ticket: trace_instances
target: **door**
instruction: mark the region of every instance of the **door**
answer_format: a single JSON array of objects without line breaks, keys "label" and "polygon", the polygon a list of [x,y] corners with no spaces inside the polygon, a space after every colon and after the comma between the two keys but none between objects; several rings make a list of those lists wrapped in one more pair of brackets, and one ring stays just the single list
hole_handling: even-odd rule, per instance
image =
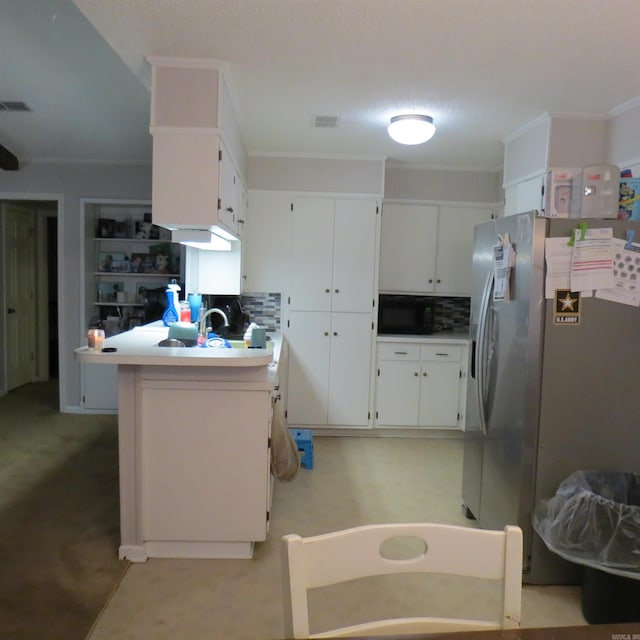
[{"label": "door", "polygon": [[400,361],[388,360],[379,362],[376,397],[377,409],[377,426],[406,426],[415,427],[418,423],[419,396],[420,392],[419,361]]},{"label": "door", "polygon": [[35,325],[36,283],[36,237],[35,214],[31,209],[8,203],[2,205],[4,225],[5,282],[6,353],[7,391],[33,381],[36,376],[36,367],[35,350],[36,346]]},{"label": "door", "polygon": [[459,396],[458,392],[460,379],[460,362],[421,362],[421,381],[419,411],[419,425],[430,427],[456,427],[458,423],[458,404]]}]

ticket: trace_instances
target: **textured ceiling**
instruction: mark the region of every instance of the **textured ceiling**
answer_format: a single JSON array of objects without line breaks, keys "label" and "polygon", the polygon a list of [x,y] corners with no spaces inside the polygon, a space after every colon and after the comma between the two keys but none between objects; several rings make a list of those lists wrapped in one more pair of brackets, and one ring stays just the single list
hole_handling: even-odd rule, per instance
[{"label": "textured ceiling", "polygon": [[[87,133],[64,150],[75,157],[99,157],[97,146],[105,145],[104,154],[125,158],[148,157],[148,95],[141,94],[148,86],[147,55],[217,59],[227,63],[237,101],[239,118],[248,152],[373,156],[432,166],[494,168],[502,166],[503,138],[547,111],[600,118],[638,95],[636,42],[640,31],[640,2],[629,0],[74,0],[75,5],[119,56],[115,56],[88,26],[68,0],[28,1],[0,0],[0,53],[4,59],[5,36],[30,38],[34,54],[45,67],[68,46],[62,66],[48,70],[55,80],[36,102],[54,109],[73,97],[74,105],[66,105],[70,123],[79,125],[92,115],[121,123],[123,140],[105,140],[98,122],[94,137]],[[438,131],[428,144],[405,148],[389,140],[385,128],[391,115],[408,109],[432,114]],[[38,156],[61,153],[63,144],[54,149],[57,134],[69,140],[62,111],[55,122],[58,133],[48,132],[41,146],[27,153]],[[8,6],[41,5],[31,18],[20,25],[5,24]],[[336,129],[312,127],[317,116],[338,116]],[[0,144],[8,138],[20,148],[20,135],[13,138],[0,113]],[[23,79],[26,92],[39,74],[32,68]],[[0,99],[36,100],[24,95],[0,95]],[[146,105],[144,132],[140,132],[141,105]],[[29,28],[42,21],[40,34]],[[87,68],[92,69],[92,78],[85,78]],[[50,30],[59,32],[52,42]],[[77,64],[83,68],[72,78]]]}]

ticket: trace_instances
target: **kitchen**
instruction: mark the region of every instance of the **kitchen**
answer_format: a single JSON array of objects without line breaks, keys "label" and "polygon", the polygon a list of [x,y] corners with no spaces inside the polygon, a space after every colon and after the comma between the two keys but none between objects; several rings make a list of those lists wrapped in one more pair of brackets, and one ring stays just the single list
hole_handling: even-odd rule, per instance
[{"label": "kitchen", "polygon": [[[287,227],[278,227],[274,220],[286,225],[289,217],[291,197],[301,192],[330,194],[332,198],[356,194],[391,200],[416,201],[427,206],[480,207],[491,209],[499,207],[502,199],[500,170],[491,172],[465,171],[449,172],[437,169],[411,169],[386,165],[383,161],[335,160],[302,158],[282,158],[254,155],[248,159],[249,199],[261,200],[266,204],[251,211],[245,239],[247,257],[257,268],[246,270],[247,285],[246,291],[286,291],[285,279],[288,259],[283,233]],[[70,258],[79,250],[78,219],[74,212],[79,198],[89,193],[103,197],[149,199],[149,169],[119,170],[113,167],[103,172],[96,168],[83,168],[84,183],[80,185],[72,169],[59,168],[55,176],[47,176],[43,168],[28,164],[20,175],[12,176],[6,183],[8,192],[25,193],[36,185],[41,193],[59,193],[65,183],[65,217],[62,234],[69,252],[69,261],[64,268],[64,294],[72,296],[81,289],[78,284],[77,261]],[[593,126],[594,136],[602,144],[596,155],[599,160],[604,156],[625,165],[637,158],[633,151],[637,144],[626,132],[638,130],[628,123],[637,117],[636,110],[631,108],[610,118],[607,122],[586,123],[553,118],[532,124],[546,130],[548,135],[532,136],[535,151],[547,143],[555,144],[557,126],[567,125],[559,134],[562,138],[573,127],[573,140],[585,141],[584,129]],[[531,201],[538,202],[539,177],[547,167],[558,162],[584,164],[587,155],[581,147],[579,157],[567,158],[566,152],[553,159],[530,154],[526,166],[513,167],[505,163],[506,210],[509,214],[531,207]],[[69,412],[80,407],[80,377],[75,365],[67,358],[61,390],[62,407]],[[62,344],[69,353],[82,337],[84,329],[75,310],[65,309]],[[266,252],[270,260],[259,260]],[[610,138],[604,143],[604,129]],[[274,240],[268,249],[266,239]],[[267,212],[273,212],[273,217],[267,218]],[[301,176],[301,168],[307,169]]]}]

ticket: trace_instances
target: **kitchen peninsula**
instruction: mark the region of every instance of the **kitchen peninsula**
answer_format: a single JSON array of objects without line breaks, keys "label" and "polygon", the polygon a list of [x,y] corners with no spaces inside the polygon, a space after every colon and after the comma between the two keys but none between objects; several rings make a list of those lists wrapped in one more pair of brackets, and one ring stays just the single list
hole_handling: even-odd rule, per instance
[{"label": "kitchen peninsula", "polygon": [[277,380],[277,365],[280,348],[280,338],[270,340],[266,349],[182,348],[157,346],[169,333],[160,321],[107,339],[104,347],[115,348],[113,352],[94,351],[84,347],[75,350],[80,362],[118,364],[118,415],[121,537],[119,556],[141,563],[149,557],[195,558],[252,558],[254,542],[266,539],[271,495],[270,452],[271,398]]}]

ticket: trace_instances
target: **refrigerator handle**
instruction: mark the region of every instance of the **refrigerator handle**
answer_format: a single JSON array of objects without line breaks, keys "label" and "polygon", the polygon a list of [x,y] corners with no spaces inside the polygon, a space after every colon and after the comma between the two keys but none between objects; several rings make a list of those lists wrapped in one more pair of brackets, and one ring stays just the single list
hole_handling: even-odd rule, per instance
[{"label": "refrigerator handle", "polygon": [[494,273],[492,268],[487,275],[481,299],[478,322],[477,341],[475,345],[474,354],[477,383],[477,387],[478,405],[481,431],[485,436],[487,432],[485,409],[485,389],[486,357],[486,338],[488,315],[492,290],[494,283]]}]

